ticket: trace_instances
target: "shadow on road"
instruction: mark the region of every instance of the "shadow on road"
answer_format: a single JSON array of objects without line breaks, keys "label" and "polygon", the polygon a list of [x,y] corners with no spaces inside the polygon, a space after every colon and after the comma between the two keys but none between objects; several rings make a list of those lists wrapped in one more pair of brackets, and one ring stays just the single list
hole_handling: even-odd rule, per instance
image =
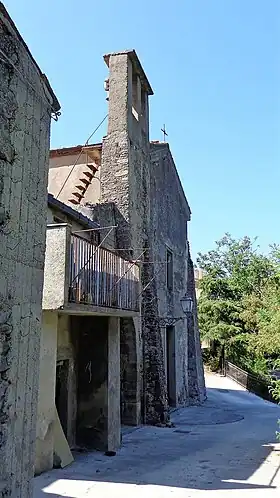
[{"label": "shadow on road", "polygon": [[155,488],[161,486],[176,489],[213,490],[264,490],[275,489],[274,480],[279,470],[279,465],[270,468],[266,479],[259,477],[252,482],[247,482],[269,457],[274,448],[276,423],[279,416],[279,408],[238,389],[221,388],[208,388],[208,399],[203,407],[190,407],[173,412],[172,416],[177,427],[173,429],[163,429],[151,427],[144,427],[125,435],[122,448],[116,457],[110,458],[96,452],[77,455],[75,463],[66,469],[54,470],[35,479],[35,489],[34,498],[56,498],[62,496],[69,498],[80,498],[87,496],[86,491],[94,485],[92,491],[96,496],[121,490],[123,498],[142,492],[146,489],[149,496],[156,495]]}]

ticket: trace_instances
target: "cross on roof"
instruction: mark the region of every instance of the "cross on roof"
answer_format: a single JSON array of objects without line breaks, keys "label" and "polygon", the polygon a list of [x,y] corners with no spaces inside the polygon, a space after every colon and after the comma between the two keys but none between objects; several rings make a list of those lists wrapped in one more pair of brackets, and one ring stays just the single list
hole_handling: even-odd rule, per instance
[{"label": "cross on roof", "polygon": [[167,132],[166,131],[165,124],[164,124],[162,129],[161,130],[163,133],[163,139],[164,143],[166,140],[166,136],[168,136]]}]

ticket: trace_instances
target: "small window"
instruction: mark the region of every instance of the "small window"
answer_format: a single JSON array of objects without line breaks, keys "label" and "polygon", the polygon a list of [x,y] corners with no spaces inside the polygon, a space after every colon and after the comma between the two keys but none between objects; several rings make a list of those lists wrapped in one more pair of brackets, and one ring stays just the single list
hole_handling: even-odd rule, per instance
[{"label": "small window", "polygon": [[167,289],[171,291],[172,289],[173,291],[173,253],[169,250],[167,250],[166,253],[166,279]]},{"label": "small window", "polygon": [[146,113],[146,93],[144,89],[143,88],[142,86],[141,91],[141,111],[142,115],[145,115]]},{"label": "small window", "polygon": [[139,120],[139,108],[138,89],[138,75],[134,72],[133,71],[132,78],[132,113],[134,117],[138,122]]}]

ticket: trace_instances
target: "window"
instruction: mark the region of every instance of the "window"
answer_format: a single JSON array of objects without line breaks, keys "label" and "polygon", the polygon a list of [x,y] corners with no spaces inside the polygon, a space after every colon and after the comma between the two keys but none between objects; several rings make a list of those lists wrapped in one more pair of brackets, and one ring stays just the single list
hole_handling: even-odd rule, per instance
[{"label": "window", "polygon": [[138,122],[139,120],[139,108],[138,89],[138,77],[136,73],[134,72],[133,71],[132,78],[132,113],[134,117]]},{"label": "window", "polygon": [[166,279],[167,289],[171,291],[172,289],[173,291],[173,253],[169,250],[167,248],[166,255]]},{"label": "window", "polygon": [[148,122],[148,97],[147,93],[143,87],[141,87],[141,122],[142,134],[143,144],[148,137],[148,127],[149,129]]}]

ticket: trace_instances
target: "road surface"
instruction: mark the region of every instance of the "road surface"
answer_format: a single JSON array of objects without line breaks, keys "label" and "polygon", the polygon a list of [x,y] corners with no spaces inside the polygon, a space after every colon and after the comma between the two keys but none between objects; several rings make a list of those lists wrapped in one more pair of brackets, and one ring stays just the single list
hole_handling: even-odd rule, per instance
[{"label": "road surface", "polygon": [[280,497],[280,444],[276,442],[277,419],[280,418],[280,407],[265,401],[249,393],[229,379],[213,375],[207,375],[208,398],[203,407],[190,407],[174,411],[171,418],[175,424],[174,428],[143,427],[126,434],[123,439],[123,446],[115,457],[107,457],[100,453],[79,454],[74,464],[65,469],[53,470],[34,479],[34,498],[55,498],[59,497],[78,498],[121,498],[239,498]]}]

